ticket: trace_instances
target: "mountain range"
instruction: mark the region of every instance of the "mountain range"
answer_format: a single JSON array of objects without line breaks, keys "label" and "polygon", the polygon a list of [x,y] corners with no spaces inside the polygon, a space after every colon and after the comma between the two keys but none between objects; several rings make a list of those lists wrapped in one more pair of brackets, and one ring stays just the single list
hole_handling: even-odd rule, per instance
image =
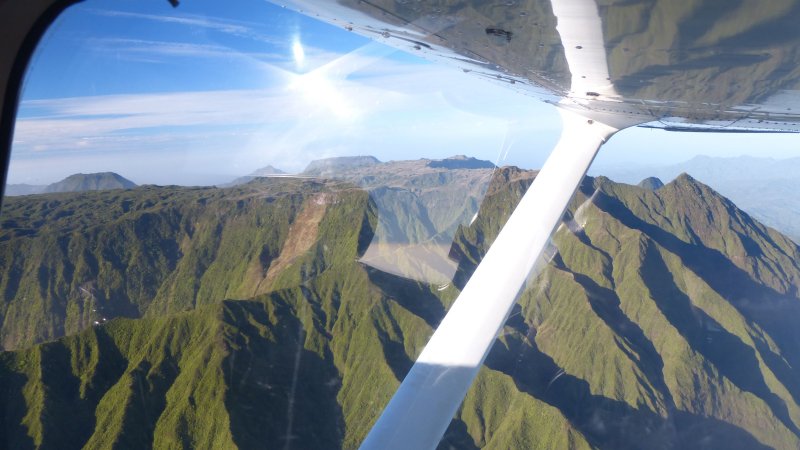
[{"label": "mountain range", "polygon": [[378,159],[372,156],[345,156],[341,157],[333,157],[311,161],[302,173],[305,175],[327,177],[334,175],[338,175],[345,171],[378,165],[382,163]]},{"label": "mountain range", "polygon": [[604,174],[615,180],[628,183],[635,183],[646,177],[654,176],[664,180],[671,180],[682,173],[687,173],[707,184],[733,201],[744,210],[760,221],[785,233],[797,242],[800,242],[800,198],[796,195],[800,190],[800,158],[778,159],[747,156],[725,157],[698,156],[688,161],[673,165],[642,167],[630,167],[605,170]]},{"label": "mountain range", "polygon": [[231,187],[246,183],[260,177],[266,177],[278,175],[284,175],[287,173],[271,165],[269,165],[258,169],[245,176],[238,177],[230,182],[222,185],[219,187]]},{"label": "mountain range", "polygon": [[[451,243],[458,226],[466,223],[474,217],[495,168],[494,163],[460,155],[448,158],[382,162],[371,156],[354,156],[330,158],[312,161],[298,177],[329,178],[347,181],[367,191],[378,210],[378,223],[370,245],[360,261],[381,270],[415,280],[444,284],[451,280],[457,268],[455,262],[448,258]],[[228,186],[237,185],[257,178],[253,175],[237,179]],[[278,173],[269,165],[265,171],[272,176]]]},{"label": "mountain range", "polygon": [[[368,190],[349,180],[262,178],[228,189],[143,186],[135,189],[12,198],[3,207],[0,237],[0,289],[3,293],[0,366],[0,448],[264,448],[357,448],[537,172],[519,169],[442,169],[425,160],[364,165],[356,178],[376,185]],[[533,274],[439,448],[672,448],[793,449],[800,446],[800,330],[795,325],[800,312],[800,249],[792,240],[761,224],[713,190],[685,174],[659,188],[625,185],[601,177],[585,179],[557,233],[545,264]],[[440,221],[455,228],[448,253],[456,268],[450,284],[410,279],[363,262],[380,226],[413,237],[413,227],[389,222],[406,216],[379,206],[381,180],[398,184],[385,187],[422,198],[439,185],[462,190],[475,183],[481,170],[492,176],[473,218]],[[420,178],[396,177],[402,166],[432,170]]]},{"label": "mountain range", "polygon": [[360,261],[380,270],[410,279],[443,285],[449,283],[458,267],[449,257],[450,246],[459,226],[466,224],[474,218],[496,167],[490,162],[458,155],[450,158],[382,162],[370,157],[345,157],[311,162],[302,175],[314,175],[321,167],[325,167],[325,176],[353,183],[368,192],[377,210],[378,222],[370,245],[361,257]]}]

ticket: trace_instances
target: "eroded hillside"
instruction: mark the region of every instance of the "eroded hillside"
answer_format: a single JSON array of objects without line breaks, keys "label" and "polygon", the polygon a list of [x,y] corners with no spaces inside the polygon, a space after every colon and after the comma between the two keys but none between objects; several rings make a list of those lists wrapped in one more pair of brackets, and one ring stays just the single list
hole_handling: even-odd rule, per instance
[{"label": "eroded hillside", "polygon": [[[313,181],[283,180],[247,185],[236,191],[145,189],[122,192],[94,220],[73,221],[62,215],[38,224],[18,222],[4,243],[62,233],[81,237],[98,227],[127,230],[130,252],[122,261],[133,261],[139,239],[158,242],[159,230],[179,230],[176,253],[188,262],[170,265],[154,256],[139,263],[168,268],[150,302],[135,311],[144,318],[114,320],[68,337],[0,355],[3,448],[265,448],[355,448],[360,443],[501,226],[535,174],[508,167],[497,174],[474,223],[459,228],[450,254],[460,262],[455,283],[447,287],[423,284],[380,271],[358,262],[379,222],[374,204],[365,192]],[[547,264],[534,275],[443,440],[441,448],[797,448],[800,443],[800,373],[800,333],[793,324],[799,316],[797,246],[778,233],[759,224],[703,184],[685,176],[655,191],[599,179],[586,179],[557,235]],[[136,221],[110,217],[126,207],[131,213],[147,203],[127,192],[161,199],[159,212],[189,207],[182,196],[205,201],[205,207],[151,222],[177,224],[141,227],[154,233],[134,234]],[[52,262],[50,274],[69,272]],[[100,198],[80,194],[73,198],[90,202]]]}]

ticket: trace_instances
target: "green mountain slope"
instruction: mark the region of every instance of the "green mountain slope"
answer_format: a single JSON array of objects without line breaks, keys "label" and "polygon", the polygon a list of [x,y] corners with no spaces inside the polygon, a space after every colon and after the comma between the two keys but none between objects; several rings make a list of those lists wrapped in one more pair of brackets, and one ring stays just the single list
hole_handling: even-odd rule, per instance
[{"label": "green mountain slope", "polygon": [[800,243],[800,200],[797,195],[800,185],[797,174],[800,169],[800,158],[775,159],[747,156],[721,157],[697,156],[687,161],[677,164],[665,166],[610,168],[605,172],[614,180],[629,183],[635,183],[642,178],[655,175],[664,180],[670,180],[682,173],[687,173],[711,187],[733,201],[736,205],[761,222],[780,231],[794,240]]},{"label": "green mountain slope", "polygon": [[[18,211],[16,225],[4,234],[4,244],[66,233],[74,239],[98,228],[127,229],[147,214],[151,225],[154,234],[128,235],[128,241],[158,238],[174,228],[181,257],[166,272],[151,300],[135,303],[141,319],[116,319],[58,340],[0,354],[0,448],[355,448],[368,431],[437,324],[535,174],[507,167],[497,173],[473,224],[459,228],[450,254],[460,261],[454,286],[426,286],[358,263],[379,223],[378,209],[367,193],[344,184],[285,179],[255,182],[232,190],[149,188],[120,192],[115,200],[97,193],[75,195],[74,202],[108,201],[104,215],[80,220],[59,214],[64,205],[43,208],[40,203],[10,202],[8,212]],[[685,176],[655,191],[587,178],[554,240],[557,251],[531,280],[439,448],[798,448],[800,418],[800,333],[793,324],[798,316],[798,247],[775,231],[762,226],[707,187]],[[54,273],[71,272],[52,263]],[[97,254],[127,247],[120,243]]]},{"label": "green mountain slope", "polygon": [[[320,238],[337,242],[345,231],[335,229],[327,220],[348,220],[347,230],[358,233],[370,209],[368,195],[347,185],[267,179],[243,187],[223,190],[212,188],[143,187],[133,190],[65,194],[9,199],[4,207],[0,245],[0,288],[4,294],[0,309],[0,345],[9,349],[76,332],[94,323],[117,317],[139,317],[180,311],[227,298],[248,298],[286,283],[294,283],[325,265],[329,254],[322,250],[307,257],[315,260],[292,280],[282,280],[274,265],[283,268],[301,263],[296,259],[316,248],[284,247],[287,239],[310,245]],[[339,217],[351,210],[352,217]]]},{"label": "green mountain slope", "polygon": [[[718,194],[685,175],[656,191],[612,183],[606,179],[586,180],[572,210],[572,216],[553,239],[559,251],[521,297],[516,328],[503,338],[509,350],[505,363],[486,362],[488,366],[512,374],[520,385],[527,385],[535,395],[559,407],[592,444],[605,448],[761,448],[795,448],[798,444],[800,377],[795,368],[800,361],[800,335],[794,323],[799,316],[797,246],[782,235],[755,222]],[[496,232],[495,218],[504,215],[495,205],[509,205],[507,201],[491,202],[490,197],[516,197],[526,184],[525,173],[510,171],[506,177],[513,189],[492,188],[484,205],[494,208],[480,215],[473,228],[464,231],[455,250],[466,273]]]},{"label": "green mountain slope", "polygon": [[[321,223],[319,237],[274,279],[274,290],[247,300],[229,301],[203,306],[191,311],[157,315],[138,320],[118,319],[57,341],[3,354],[1,373],[4,387],[2,423],[7,447],[86,448],[198,447],[203,448],[259,448],[284,445],[288,438],[294,448],[355,447],[362,440],[426,340],[457,292],[453,288],[442,291],[367,268],[355,261],[365,242],[363,236],[376,221],[365,192],[352,190],[338,199],[337,208],[328,209]],[[504,384],[504,397],[517,396],[521,413],[513,419],[525,429],[539,429],[549,422],[560,426],[544,436],[524,436],[534,447],[547,448],[549,443],[583,441],[558,411],[517,390],[508,376],[490,371],[480,376],[492,385],[495,378]],[[465,429],[449,437],[457,442],[474,442]],[[312,197],[314,183],[297,190]],[[345,195],[352,195],[359,205],[348,208]],[[352,227],[354,218],[362,218],[364,230]],[[67,421],[59,419],[71,410],[78,411]],[[497,425],[489,425],[482,433],[492,434]]]}]

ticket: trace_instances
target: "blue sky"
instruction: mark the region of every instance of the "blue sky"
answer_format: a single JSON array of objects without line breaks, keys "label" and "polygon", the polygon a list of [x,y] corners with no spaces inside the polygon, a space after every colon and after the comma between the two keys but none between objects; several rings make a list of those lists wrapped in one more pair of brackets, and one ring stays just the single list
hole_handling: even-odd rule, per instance
[{"label": "blue sky", "polygon": [[[371,154],[382,160],[447,157],[458,153],[529,168],[538,168],[557,139],[561,124],[553,107],[455,69],[428,63],[351,33],[260,0],[215,1],[191,0],[173,9],[166,0],[87,1],[67,10],[48,33],[36,53],[25,82],[16,131],[9,178],[12,183],[46,184],[78,172],[115,171],[139,183],[174,184],[209,184],[225,182],[270,163],[289,172],[302,170],[310,160],[329,156]],[[700,153],[716,156],[760,155],[775,157],[800,156],[800,135],[712,135],[669,133],[657,130],[631,129],[616,135],[597,158],[593,172],[621,165],[656,165],[680,162]]]}]

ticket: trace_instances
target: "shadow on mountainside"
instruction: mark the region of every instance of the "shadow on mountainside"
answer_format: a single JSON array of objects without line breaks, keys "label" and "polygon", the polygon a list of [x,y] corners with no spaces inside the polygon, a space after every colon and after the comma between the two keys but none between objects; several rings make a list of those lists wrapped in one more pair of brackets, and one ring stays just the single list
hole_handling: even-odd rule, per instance
[{"label": "shadow on mountainside", "polygon": [[[1,423],[15,426],[0,433],[0,448],[24,449],[29,448],[54,449],[78,449],[84,446],[95,431],[96,425],[95,411],[101,399],[121,376],[128,364],[104,329],[91,329],[92,340],[67,339],[43,344],[39,347],[41,361],[40,378],[33,381],[37,385],[32,396],[10,395],[3,402],[5,413]],[[34,444],[24,420],[24,413],[31,408],[30,402],[40,402],[42,410],[48,412],[39,417],[41,424],[40,444]],[[95,367],[82,367],[92,370],[90,379],[82,379],[81,374],[73,374],[73,359],[76,353],[82,353],[87,357],[91,356],[97,360]],[[9,394],[23,392],[29,380],[22,374],[9,372],[2,385]],[[151,439],[153,426],[141,428],[148,431]],[[89,345],[75,349],[75,343],[86,345],[87,340]]]},{"label": "shadow on mountainside", "polygon": [[[323,356],[304,348],[307,332],[288,304],[274,302],[274,313],[267,312],[267,304],[255,301],[225,301],[226,323],[235,324],[236,329],[228,333],[228,355],[221,364],[226,384],[225,405],[230,414],[233,439],[240,449],[252,449],[268,447],[315,448],[333,448],[341,446],[344,429],[344,417],[336,398],[341,382],[330,351],[326,348]],[[271,313],[277,316],[277,321],[270,318]]]},{"label": "shadow on mountainside", "polygon": [[693,306],[691,299],[676,286],[658,249],[646,246],[641,276],[649,290],[652,298],[661,312],[686,340],[692,348],[713,364],[722,374],[743,391],[750,392],[762,399],[781,422],[799,436],[800,432],[792,421],[785,403],[769,389],[759,368],[760,364],[754,350],[743,342],[740,338],[730,333],[701,309]]},{"label": "shadow on mountainside", "polygon": [[[755,282],[750,275],[735,265],[718,251],[701,245],[687,243],[662,229],[638,218],[620,201],[602,193],[595,199],[596,206],[628,227],[642,232],[654,242],[679,258],[682,264],[694,273],[716,292],[731,303],[750,323],[754,322],[776,341],[793,344],[781,349],[781,354],[777,355],[764,345],[758,346],[766,364],[791,394],[795,402],[800,402],[800,376],[793,367],[800,367],[800,356],[795,349],[800,345],[800,335],[796,326],[796,318],[800,316],[800,300],[784,295],[767,286]],[[666,270],[662,257],[649,256],[651,269],[643,273],[655,287],[664,283],[661,270]],[[675,323],[679,316],[673,315],[671,322],[683,328],[689,342],[698,345],[700,337],[695,337],[685,328],[693,325],[686,323]],[[705,323],[694,314],[685,314],[681,317],[692,322],[698,327],[703,327],[712,320],[705,315]],[[742,344],[738,337],[722,340],[729,345],[739,346],[733,340]],[[743,383],[745,387],[741,386],[745,391],[749,387],[754,388],[752,381]],[[681,299],[685,305],[692,302],[685,296]],[[673,285],[663,287],[676,291],[677,287]],[[665,301],[658,302],[663,311]],[[721,361],[723,371],[728,363]],[[798,433],[796,426],[790,426],[792,430]],[[717,360],[728,356],[716,356]]]},{"label": "shadow on mountainside", "polygon": [[520,390],[557,408],[570,422],[594,446],[605,449],[663,449],[682,448],[705,449],[768,449],[746,431],[726,422],[673,409],[668,417],[663,417],[643,407],[636,408],[626,403],[592,393],[589,385],[586,381],[566,373],[550,357],[539,350],[535,343],[536,330],[532,328],[525,329],[517,325],[507,347],[496,343],[486,361],[486,366],[511,376]]}]

